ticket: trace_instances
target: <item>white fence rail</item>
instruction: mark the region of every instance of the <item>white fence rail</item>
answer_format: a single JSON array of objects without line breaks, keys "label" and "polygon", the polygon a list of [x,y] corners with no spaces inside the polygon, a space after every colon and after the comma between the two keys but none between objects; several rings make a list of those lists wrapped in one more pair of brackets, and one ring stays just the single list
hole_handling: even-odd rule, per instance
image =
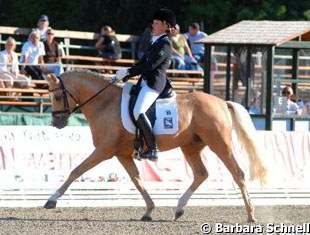
[{"label": "white fence rail", "polygon": [[[120,206],[146,206],[139,192],[135,189],[133,185],[115,182],[97,182],[95,183],[74,183],[69,189],[58,201],[58,206],[63,207],[97,207]],[[46,201],[56,188],[47,188],[46,185],[24,185],[21,183],[13,188],[8,185],[1,185],[0,190],[0,207],[43,207]],[[310,188],[306,189],[288,188],[266,188],[262,189],[258,188],[249,188],[250,196],[254,205],[310,205]],[[194,194],[187,205],[194,206],[209,206],[232,205],[243,205],[242,196],[239,189],[233,184],[228,188],[220,189],[217,184],[205,182]],[[189,183],[154,183],[146,182],[145,184],[156,206],[176,206],[178,200],[188,187]]]}]

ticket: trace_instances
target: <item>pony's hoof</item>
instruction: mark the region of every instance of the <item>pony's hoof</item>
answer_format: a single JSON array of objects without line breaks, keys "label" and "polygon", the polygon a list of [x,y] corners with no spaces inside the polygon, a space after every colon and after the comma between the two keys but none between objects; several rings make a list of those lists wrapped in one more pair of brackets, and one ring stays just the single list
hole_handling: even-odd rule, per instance
[{"label": "pony's hoof", "polygon": [[148,215],[144,215],[141,219],[141,221],[149,222],[152,221],[152,217]]},{"label": "pony's hoof", "polygon": [[57,201],[52,201],[48,200],[44,206],[45,209],[52,209],[56,208]]},{"label": "pony's hoof", "polygon": [[256,223],[257,222],[257,218],[256,220],[253,216],[253,218],[248,218],[247,222],[250,223]]},{"label": "pony's hoof", "polygon": [[179,218],[184,214],[184,210],[183,210],[176,212],[175,215],[174,221],[175,221]]}]

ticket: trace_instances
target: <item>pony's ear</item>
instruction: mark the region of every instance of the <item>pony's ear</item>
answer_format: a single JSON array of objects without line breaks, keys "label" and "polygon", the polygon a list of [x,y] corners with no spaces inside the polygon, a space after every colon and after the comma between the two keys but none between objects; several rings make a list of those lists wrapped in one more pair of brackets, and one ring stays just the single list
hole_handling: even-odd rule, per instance
[{"label": "pony's ear", "polygon": [[46,74],[45,79],[50,83],[58,83],[58,78],[54,75],[56,74],[51,73],[47,75]]}]

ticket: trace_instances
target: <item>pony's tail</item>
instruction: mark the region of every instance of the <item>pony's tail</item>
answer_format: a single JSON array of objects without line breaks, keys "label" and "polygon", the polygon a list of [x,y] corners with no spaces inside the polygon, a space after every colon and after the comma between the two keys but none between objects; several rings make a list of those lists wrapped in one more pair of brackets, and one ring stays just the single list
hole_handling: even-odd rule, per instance
[{"label": "pony's tail", "polygon": [[258,179],[263,186],[266,182],[267,169],[261,160],[259,150],[255,143],[255,134],[256,130],[254,124],[253,124],[250,116],[245,108],[241,105],[235,102],[227,101],[228,106],[232,117],[233,123],[233,128],[236,132],[237,136],[241,143],[243,147],[246,151],[249,162],[250,174],[250,180]]}]

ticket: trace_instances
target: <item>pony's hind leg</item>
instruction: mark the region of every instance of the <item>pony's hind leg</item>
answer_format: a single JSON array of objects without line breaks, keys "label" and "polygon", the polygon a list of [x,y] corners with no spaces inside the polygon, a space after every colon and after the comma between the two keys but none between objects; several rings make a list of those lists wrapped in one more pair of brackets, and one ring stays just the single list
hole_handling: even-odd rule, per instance
[{"label": "pony's hind leg", "polygon": [[255,222],[256,220],[254,216],[254,208],[251,203],[247,188],[245,182],[244,173],[240,167],[239,166],[234,156],[230,147],[229,146],[231,145],[226,145],[226,149],[223,144],[221,149],[220,146],[222,145],[216,145],[216,147],[214,146],[209,146],[211,150],[217,154],[217,155],[222,161],[231,174],[234,180],[239,187],[241,191],[245,206],[248,218],[248,222]]},{"label": "pony's hind leg", "polygon": [[203,136],[205,143],[208,143],[209,148],[220,158],[231,174],[234,180],[239,187],[241,191],[247,213],[248,218],[248,222],[255,222],[254,212],[254,208],[251,203],[247,188],[245,183],[244,174],[243,170],[239,166],[232,152],[232,146],[231,129],[227,127],[222,129],[221,131],[214,132],[209,136],[212,136],[212,139],[208,138],[208,136]]},{"label": "pony's hind leg", "polygon": [[129,175],[132,181],[136,187],[137,189],[141,194],[146,204],[147,208],[146,212],[145,213],[141,219],[143,221],[151,221],[152,219],[151,214],[155,207],[153,201],[144,187],[144,186],[140,177],[139,172],[136,166],[132,157],[117,157],[118,159]]},{"label": "pony's hind leg", "polygon": [[179,218],[184,214],[184,209],[183,209],[192,195],[196,190],[203,182],[203,181],[207,179],[208,175],[208,173],[201,159],[200,153],[202,148],[197,146],[188,146],[184,147],[180,147],[183,153],[186,160],[191,168],[193,173],[194,179],[191,185],[181,197],[178,202],[177,208],[176,208],[175,212],[175,216],[174,220],[176,221]]},{"label": "pony's hind leg", "polygon": [[247,222],[256,222],[256,220],[254,214],[254,208],[251,202],[245,181],[244,173],[242,169],[239,166],[233,154],[231,153],[229,157],[221,159],[225,165],[232,175],[234,180],[239,187],[241,191],[242,195],[245,205],[247,213],[248,218]]},{"label": "pony's hind leg", "polygon": [[67,179],[59,189],[52,195],[50,197],[44,206],[44,208],[48,209],[52,209],[56,207],[57,201],[58,198],[62,196],[71,184],[73,182],[84,173],[98,164],[102,161],[110,158],[114,155],[107,154],[107,153],[103,151],[100,151],[96,148],[91,155],[72,171]]}]

